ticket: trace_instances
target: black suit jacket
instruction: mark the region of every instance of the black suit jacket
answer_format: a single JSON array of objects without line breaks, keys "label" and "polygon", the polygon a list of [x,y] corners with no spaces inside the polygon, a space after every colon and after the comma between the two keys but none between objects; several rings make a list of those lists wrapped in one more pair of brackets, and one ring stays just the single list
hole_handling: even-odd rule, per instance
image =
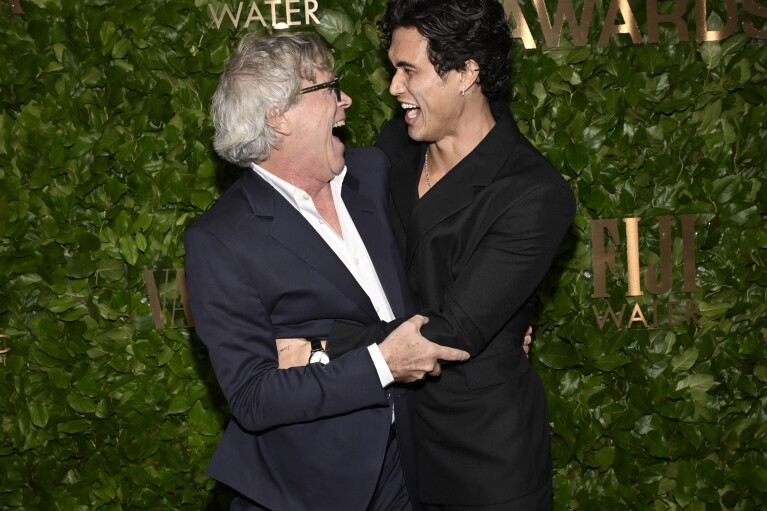
[{"label": "black suit jacket", "polygon": [[[280,371],[274,338],[289,337],[326,338],[334,319],[361,325],[379,321],[370,300],[340,260],[301,215],[265,181],[250,169],[188,230],[185,237],[188,290],[197,333],[209,350],[210,360],[233,416],[206,473],[260,504],[273,510],[365,510],[380,473],[391,422],[391,410],[366,347],[356,349],[324,365],[317,364]],[[388,194],[386,158],[380,151],[371,148],[346,151],[347,172],[341,195],[369,252],[385,292],[396,315],[406,315],[411,307],[402,266],[397,264],[397,248],[386,219]],[[410,395],[403,389],[394,389],[394,402],[403,469],[410,491],[415,487]]]},{"label": "black suit jacket", "polygon": [[537,288],[549,268],[575,213],[574,195],[560,174],[519,132],[506,105],[493,104],[496,125],[477,147],[419,200],[416,190],[426,147],[409,139],[405,123],[398,118],[386,125],[377,144],[391,158],[391,220],[405,263],[408,281],[419,311],[431,319],[421,333],[435,342],[467,350],[473,356],[467,363],[445,368],[439,380],[427,383],[417,394],[416,429],[420,492],[422,502],[471,505],[504,502],[551,484],[551,476],[546,402],[541,382],[521,350],[523,335],[537,307]]}]

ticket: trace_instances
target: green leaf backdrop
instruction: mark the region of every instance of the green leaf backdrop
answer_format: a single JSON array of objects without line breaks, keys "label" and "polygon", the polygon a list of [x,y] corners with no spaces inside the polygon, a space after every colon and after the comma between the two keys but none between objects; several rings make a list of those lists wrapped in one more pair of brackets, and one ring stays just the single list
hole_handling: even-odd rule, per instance
[{"label": "green leaf backdrop", "polygon": [[[212,203],[233,175],[212,153],[207,108],[219,74],[235,40],[246,30],[226,22],[217,30],[206,1],[71,0],[27,0],[20,16],[0,1],[0,96],[0,388],[0,508],[31,510],[224,509],[230,493],[202,475],[228,414],[200,343],[184,328],[156,328],[143,270],[183,267],[183,229]],[[560,47],[526,50],[518,43],[513,53],[513,89],[509,100],[521,129],[566,176],[579,199],[578,217],[546,282],[532,356],[549,394],[557,509],[763,509],[767,504],[767,272],[766,187],[767,45],[740,32],[720,42],[680,42],[670,27],[661,27],[661,43],[633,45],[627,36],[614,36],[608,46],[599,46],[596,23],[587,47],[571,47],[566,34]],[[657,262],[659,241],[656,216],[695,215],[696,292],[681,294],[678,284],[658,300],[693,300],[699,305],[698,322],[647,329],[639,321],[619,327],[607,320],[600,329],[591,306],[610,304],[617,312],[627,301],[622,257],[608,280],[610,299],[593,299],[592,219],[641,217],[641,267]],[[384,0],[318,0],[321,26],[313,27],[333,48],[344,89],[355,99],[348,116],[347,144],[370,144],[386,119],[399,113],[387,91],[389,74],[374,23],[383,11]],[[674,281],[681,281],[682,247],[673,241]],[[532,1],[520,2],[528,21],[537,19]],[[655,298],[644,295],[629,303],[646,307]],[[608,3],[597,2],[596,18],[604,17]],[[544,41],[536,24],[530,23],[538,42]],[[640,28],[645,16],[635,8]]]}]

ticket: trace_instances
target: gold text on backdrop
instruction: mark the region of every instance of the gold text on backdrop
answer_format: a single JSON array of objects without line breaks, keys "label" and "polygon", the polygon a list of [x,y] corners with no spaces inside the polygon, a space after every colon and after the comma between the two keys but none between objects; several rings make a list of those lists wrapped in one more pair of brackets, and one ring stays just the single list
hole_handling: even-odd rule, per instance
[{"label": "gold text on backdrop", "polygon": [[[590,220],[592,232],[592,272],[594,287],[592,298],[609,298],[607,272],[620,278],[616,248],[622,245],[625,251],[625,259],[622,268],[625,272],[625,279],[616,279],[626,282],[624,297],[638,298],[636,303],[624,303],[617,314],[609,301],[605,300],[604,314],[600,314],[596,305],[591,305],[601,330],[609,317],[617,327],[622,327],[626,309],[631,307],[631,313],[625,325],[628,329],[638,322],[646,328],[672,327],[683,323],[697,324],[698,303],[692,300],[679,301],[671,297],[674,269],[674,216],[664,215],[656,217],[658,232],[658,253],[645,253],[646,267],[642,280],[640,269],[640,234],[638,217],[623,218],[625,243],[621,242],[619,218]],[[681,285],[677,290],[683,293],[697,292],[696,277],[694,214],[676,216],[682,234],[676,239],[681,257]],[[656,299],[648,303],[640,298],[646,294],[657,297],[664,297],[663,301]],[[609,234],[610,242],[606,239],[605,233]]]},{"label": "gold text on backdrop", "polygon": [[[180,268],[156,270],[147,269],[143,272],[153,320],[156,328],[160,330],[165,328],[188,327],[193,327],[194,323],[190,311],[186,287],[185,270]],[[177,315],[181,317],[177,324]]]},{"label": "gold text on backdrop", "polygon": [[3,339],[3,346],[0,350],[0,364],[1,362],[4,366],[6,362],[6,356],[11,350],[11,348],[6,347],[5,342],[5,341],[10,339],[10,337],[4,334],[0,334],[0,339]]},{"label": "gold text on backdrop", "polygon": [[[237,2],[236,15],[228,4],[223,4],[219,10],[212,4],[207,4],[216,29],[220,29],[226,17],[235,28],[247,28],[254,22],[259,23],[263,28],[269,27],[281,29],[304,25],[321,25],[315,14],[319,7],[317,0],[261,0],[261,9],[258,2]],[[247,9],[247,16],[243,16],[245,9]],[[268,16],[264,17],[263,12]]]},{"label": "gold text on backdrop", "polygon": [[[602,23],[597,44],[602,47],[608,45],[613,35],[628,34],[633,44],[659,43],[659,27],[663,24],[674,26],[678,41],[683,42],[689,41],[689,22],[692,17],[687,11],[688,1],[676,1],[671,13],[660,13],[659,0],[648,0],[644,3],[646,10],[646,40],[643,39],[642,29],[638,24],[629,0],[610,0],[604,19],[597,19]],[[594,17],[595,7],[604,5],[596,0],[583,0],[580,17],[576,14],[573,0],[558,0],[552,23],[547,5],[552,0],[532,0],[546,47],[559,48],[565,22],[568,24],[571,42],[576,47],[591,44],[589,33]],[[695,0],[695,34],[698,42],[723,40],[733,35],[744,13],[739,11],[736,0],[725,0],[723,7],[720,2],[710,2],[706,0]],[[520,5],[520,0],[504,0],[504,6],[513,25],[513,37],[521,39],[526,49],[535,49],[537,45],[527,20]],[[760,5],[754,0],[743,0],[742,5],[747,20],[740,22],[743,31],[750,37],[756,39],[767,39],[767,28],[758,28],[752,20],[756,19],[767,20],[767,8]],[[712,29],[708,26],[709,2],[717,7],[716,12],[725,20],[722,28]]]}]

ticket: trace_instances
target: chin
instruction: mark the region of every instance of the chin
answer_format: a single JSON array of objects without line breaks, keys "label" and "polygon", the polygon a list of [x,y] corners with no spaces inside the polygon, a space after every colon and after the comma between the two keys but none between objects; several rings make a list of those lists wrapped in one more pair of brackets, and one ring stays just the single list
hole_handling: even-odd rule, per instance
[{"label": "chin", "polygon": [[331,167],[331,172],[336,176],[340,174],[343,170],[345,167],[345,160],[342,158],[339,163],[336,164]]},{"label": "chin", "polygon": [[409,137],[413,140],[418,142],[422,142],[426,140],[424,136],[420,130],[414,126],[411,126],[409,124],[407,129]]}]

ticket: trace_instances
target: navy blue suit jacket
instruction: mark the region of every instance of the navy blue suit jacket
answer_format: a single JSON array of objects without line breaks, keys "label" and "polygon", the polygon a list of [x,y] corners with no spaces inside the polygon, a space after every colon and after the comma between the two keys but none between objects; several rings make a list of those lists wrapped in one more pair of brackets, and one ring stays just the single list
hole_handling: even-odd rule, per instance
[{"label": "navy blue suit jacket", "polygon": [[[249,169],[185,234],[188,290],[197,333],[208,348],[211,363],[233,416],[206,473],[263,506],[277,510],[365,510],[375,487],[385,452],[391,419],[387,398],[366,348],[358,348],[324,364],[280,370],[274,339],[284,337],[327,338],[333,321],[364,325],[380,321],[370,301],[348,270],[312,227],[281,195]],[[377,149],[348,149],[345,156],[348,170],[342,192],[344,202],[368,250],[395,315],[404,316],[413,310],[396,244],[387,221],[388,167],[385,156]],[[415,468],[409,392],[395,387],[393,395],[403,470],[410,492],[414,491]]]}]

